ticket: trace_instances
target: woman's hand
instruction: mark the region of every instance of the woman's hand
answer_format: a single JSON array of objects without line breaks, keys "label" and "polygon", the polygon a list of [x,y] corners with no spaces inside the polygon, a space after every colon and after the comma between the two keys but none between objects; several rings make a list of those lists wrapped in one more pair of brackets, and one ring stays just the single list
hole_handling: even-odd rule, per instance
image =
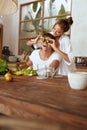
[{"label": "woman's hand", "polygon": [[70,63],[70,61],[68,55],[59,49],[60,44],[59,43],[57,39],[56,41],[51,39],[52,42],[50,44],[51,46],[54,50],[56,52],[65,60]]},{"label": "woman's hand", "polygon": [[54,41],[56,40],[50,39],[50,43],[49,43],[51,47],[52,47],[54,51],[58,50],[59,46],[58,42]]},{"label": "woman's hand", "polygon": [[27,42],[26,45],[31,46],[35,44],[41,43],[41,37],[43,36],[39,35],[34,39],[32,39]]},{"label": "woman's hand", "polygon": [[38,35],[35,40],[35,44],[43,42],[41,41],[42,35]]}]

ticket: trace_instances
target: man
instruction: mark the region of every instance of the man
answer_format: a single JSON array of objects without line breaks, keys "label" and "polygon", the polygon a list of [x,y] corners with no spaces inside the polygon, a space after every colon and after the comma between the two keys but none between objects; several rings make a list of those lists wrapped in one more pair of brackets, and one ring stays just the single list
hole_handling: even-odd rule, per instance
[{"label": "man", "polygon": [[40,49],[34,50],[29,57],[29,59],[25,62],[27,63],[21,66],[23,68],[31,66],[33,66],[33,69],[37,70],[39,66],[39,69],[41,69],[45,67],[50,68],[54,68],[55,70],[58,69],[60,60],[61,60],[60,56],[53,50],[50,44],[52,44],[52,42],[55,42],[55,38],[52,34],[48,33],[43,34],[40,38],[41,44],[41,45]]}]

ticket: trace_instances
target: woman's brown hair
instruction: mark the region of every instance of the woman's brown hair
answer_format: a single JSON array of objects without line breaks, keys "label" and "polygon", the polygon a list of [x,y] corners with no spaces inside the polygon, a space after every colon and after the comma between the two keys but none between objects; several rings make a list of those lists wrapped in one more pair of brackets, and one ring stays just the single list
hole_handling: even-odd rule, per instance
[{"label": "woman's brown hair", "polygon": [[70,27],[73,23],[72,17],[70,17],[66,19],[60,19],[54,24],[53,28],[58,24],[61,28],[63,31],[63,32],[67,32],[70,28]]}]

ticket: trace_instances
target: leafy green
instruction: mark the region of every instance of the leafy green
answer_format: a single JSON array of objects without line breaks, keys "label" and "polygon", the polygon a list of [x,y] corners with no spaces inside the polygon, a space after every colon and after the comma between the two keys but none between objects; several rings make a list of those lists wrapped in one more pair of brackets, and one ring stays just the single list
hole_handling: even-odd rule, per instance
[{"label": "leafy green", "polygon": [[[32,24],[35,28],[36,34],[39,34],[39,30],[38,29],[40,21],[41,20],[34,20],[34,19],[30,11],[28,11],[29,15],[32,20]],[[41,16],[41,5],[40,7],[36,14],[35,18],[40,18]]]},{"label": "leafy green", "polygon": [[[61,7],[59,11],[58,15],[61,15],[66,13],[66,11],[63,4],[61,4]],[[65,19],[66,17],[67,16],[63,16],[61,17]]]},{"label": "leafy green", "polygon": [[33,4],[33,11],[36,12],[38,7],[38,2],[34,3]]},{"label": "leafy green", "polygon": [[41,16],[41,7],[40,7],[36,15],[36,18],[40,18]]},{"label": "leafy green", "polygon": [[18,75],[36,75],[37,73],[37,71],[32,69],[24,69],[20,70],[17,70],[15,74]]},{"label": "leafy green", "polygon": [[7,61],[2,59],[0,59],[0,75],[3,75],[9,71]]},{"label": "leafy green", "polygon": [[63,4],[61,4],[61,7],[59,11],[59,14],[64,14],[65,13],[65,9]]}]

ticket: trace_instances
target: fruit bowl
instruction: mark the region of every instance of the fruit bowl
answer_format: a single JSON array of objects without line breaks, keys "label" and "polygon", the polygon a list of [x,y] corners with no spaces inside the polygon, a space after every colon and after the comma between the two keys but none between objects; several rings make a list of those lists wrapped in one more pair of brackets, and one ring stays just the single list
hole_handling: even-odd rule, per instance
[{"label": "fruit bowl", "polygon": [[81,90],[86,88],[87,86],[87,72],[80,72],[74,71],[76,72],[69,72],[68,75],[68,81],[71,88],[74,89]]}]

